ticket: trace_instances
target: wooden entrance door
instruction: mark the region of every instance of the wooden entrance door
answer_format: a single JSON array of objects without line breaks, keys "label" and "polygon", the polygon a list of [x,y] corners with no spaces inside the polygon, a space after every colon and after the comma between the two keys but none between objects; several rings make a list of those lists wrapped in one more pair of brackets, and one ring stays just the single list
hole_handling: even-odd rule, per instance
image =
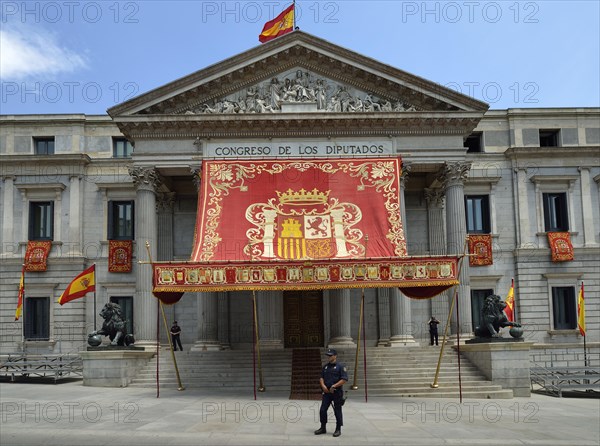
[{"label": "wooden entrance door", "polygon": [[322,291],[318,290],[311,291],[284,291],[284,347],[289,348],[312,347],[322,347],[324,342],[323,313],[323,304]]}]

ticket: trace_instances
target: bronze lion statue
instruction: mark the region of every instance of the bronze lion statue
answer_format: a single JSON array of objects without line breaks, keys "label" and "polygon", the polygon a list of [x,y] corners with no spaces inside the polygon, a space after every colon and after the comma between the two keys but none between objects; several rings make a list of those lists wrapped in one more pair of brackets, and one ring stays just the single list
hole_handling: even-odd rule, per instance
[{"label": "bronze lion statue", "polygon": [[498,295],[490,295],[485,298],[483,306],[480,313],[481,317],[482,325],[475,328],[475,335],[478,337],[500,337],[499,332],[500,328],[509,326],[512,327],[521,327],[521,325],[517,323],[508,321],[508,319],[504,311],[507,305]]},{"label": "bronze lion statue", "polygon": [[93,332],[88,335],[88,339],[98,335],[108,336],[111,341],[111,346],[128,346],[134,343],[133,335],[127,333],[126,325],[126,321],[123,317],[121,309],[119,305],[115,303],[110,302],[104,305],[104,306],[99,314],[104,320],[101,329]]}]

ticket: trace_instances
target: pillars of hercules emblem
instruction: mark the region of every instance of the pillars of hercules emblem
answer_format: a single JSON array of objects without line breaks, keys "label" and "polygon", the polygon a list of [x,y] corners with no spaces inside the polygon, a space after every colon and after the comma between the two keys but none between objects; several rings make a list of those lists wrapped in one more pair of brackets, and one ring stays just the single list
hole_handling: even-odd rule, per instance
[{"label": "pillars of hercules emblem", "polygon": [[[153,259],[156,258],[157,248],[157,229],[156,192],[160,184],[160,178],[155,168],[129,167],[129,174],[132,178],[136,191],[135,210],[136,216],[135,220],[136,256],[138,260],[148,260],[145,243],[149,243]],[[156,350],[156,343],[157,300],[152,293],[153,282],[152,277],[152,269],[150,265],[136,265],[136,294],[134,300],[134,335],[137,346],[142,346],[147,350]]]},{"label": "pillars of hercules emblem", "polygon": [[336,209],[331,211],[331,216],[333,219],[333,226],[336,245],[336,257],[347,257],[348,255],[345,236],[344,231],[343,221],[344,209]]},{"label": "pillars of hercules emblem", "polygon": [[[464,182],[471,167],[471,163],[465,162],[456,162],[446,164],[440,178],[445,189],[446,199],[447,254],[451,255],[463,253],[466,235],[466,226],[464,196]],[[463,258],[458,288],[458,307],[460,322],[460,333],[469,336],[472,331],[471,304],[470,299],[469,262],[468,258]],[[452,332],[456,334],[459,327],[457,327],[456,312],[451,316]],[[449,306],[454,294],[454,289],[448,294]]]},{"label": "pillars of hercules emblem", "polygon": [[[389,306],[390,316],[390,340],[389,345],[393,347],[409,346],[416,344],[412,333],[412,326],[411,303],[410,299],[403,294],[396,288],[391,288],[389,296],[390,302]],[[405,198],[405,186],[408,179],[408,175],[411,169],[411,164],[404,162],[402,168],[402,174],[400,184],[401,188],[400,193],[401,217],[405,235],[406,238],[406,221]]]}]

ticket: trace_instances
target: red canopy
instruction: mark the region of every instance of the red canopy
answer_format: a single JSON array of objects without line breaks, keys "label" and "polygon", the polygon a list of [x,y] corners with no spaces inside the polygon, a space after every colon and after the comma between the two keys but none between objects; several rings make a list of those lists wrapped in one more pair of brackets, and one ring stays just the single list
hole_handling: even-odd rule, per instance
[{"label": "red canopy", "polygon": [[203,163],[194,246],[190,263],[154,263],[154,291],[215,291],[249,289],[307,289],[373,287],[429,287],[446,288],[457,283],[457,258],[451,256],[407,257],[406,244],[400,214],[400,187],[401,161],[399,157],[384,158],[287,160],[207,160]]}]

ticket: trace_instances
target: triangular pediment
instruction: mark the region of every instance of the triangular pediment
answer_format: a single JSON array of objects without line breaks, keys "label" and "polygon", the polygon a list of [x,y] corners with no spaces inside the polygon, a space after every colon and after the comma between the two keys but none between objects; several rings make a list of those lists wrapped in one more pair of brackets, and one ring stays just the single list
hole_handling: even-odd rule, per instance
[{"label": "triangular pediment", "polygon": [[364,113],[395,112],[486,112],[488,105],[450,89],[348,50],[306,33],[296,31],[206,68],[109,109],[108,113],[114,118],[118,116],[240,114],[303,112]]}]

